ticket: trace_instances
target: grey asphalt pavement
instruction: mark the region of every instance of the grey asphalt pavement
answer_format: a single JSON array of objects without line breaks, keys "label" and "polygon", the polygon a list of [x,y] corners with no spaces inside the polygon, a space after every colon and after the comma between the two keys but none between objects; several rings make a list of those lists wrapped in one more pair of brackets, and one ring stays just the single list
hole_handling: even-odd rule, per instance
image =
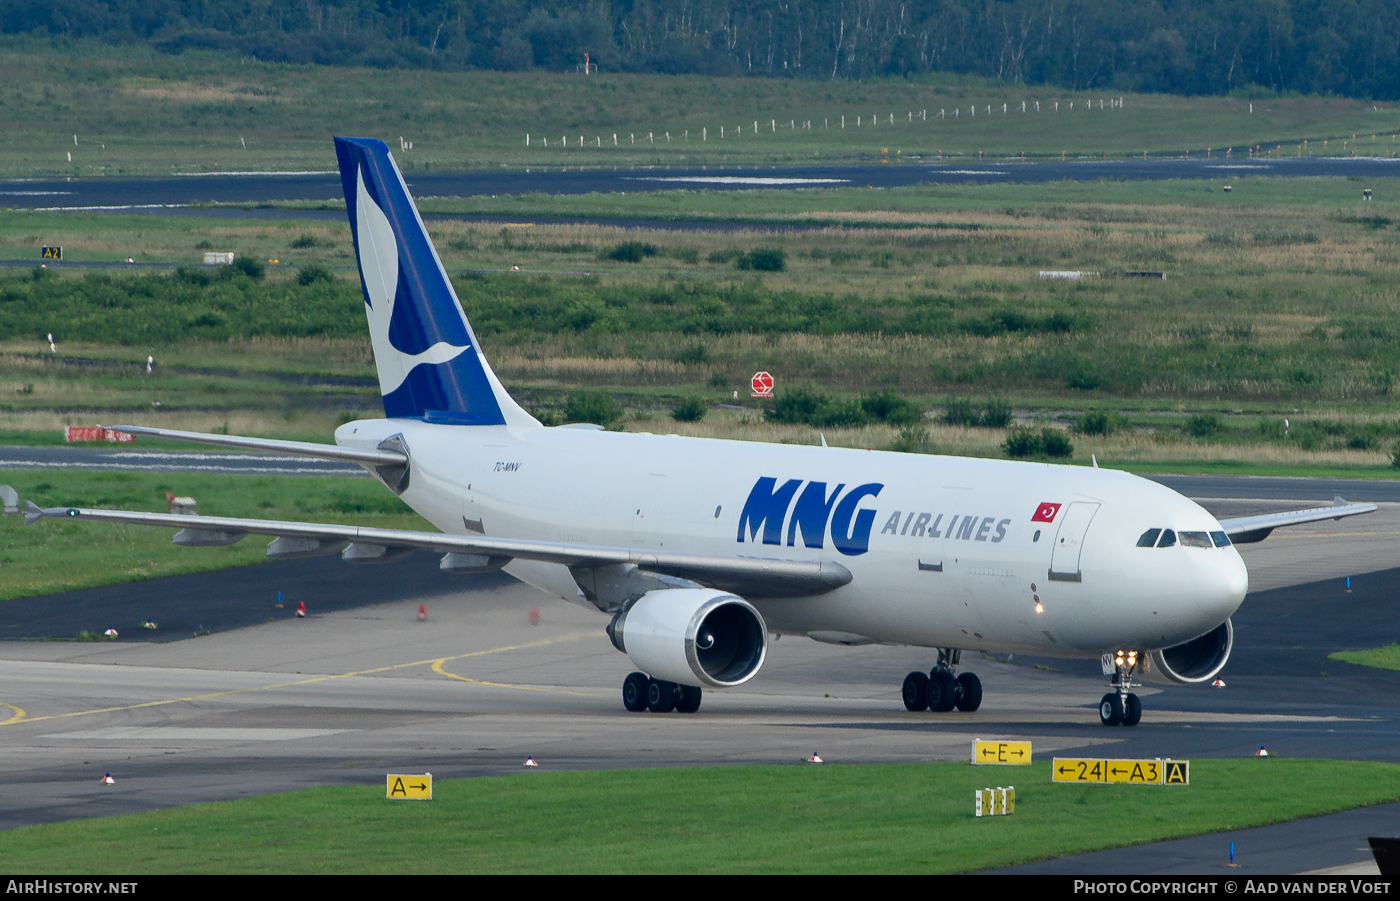
[{"label": "grey asphalt pavement", "polygon": [[[457,197],[532,193],[575,194],[594,192],[636,192],[679,189],[748,190],[756,188],[893,187],[923,184],[1236,178],[1262,175],[1288,177],[1339,175],[1378,180],[1400,176],[1400,160],[1364,158],[1247,159],[1161,158],[1146,160],[1043,162],[995,161],[907,162],[889,165],[804,166],[783,168],[629,169],[603,168],[540,168],[459,172],[407,172],[408,185],[415,196]],[[344,199],[338,174],[328,171],[302,174],[260,173],[149,178],[75,178],[0,182],[0,205],[31,209],[100,209],[169,212],[170,208],[210,202],[229,203],[334,200]]]},{"label": "grey asphalt pavement", "polygon": [[[1400,641],[1393,600],[1400,585],[1400,506],[1386,501],[1376,515],[1288,530],[1244,550],[1258,585],[1235,617],[1236,647],[1223,688],[1145,687],[1143,724],[1131,730],[1101,727],[1094,707],[1105,687],[1094,663],[963,657],[985,682],[985,705],[975,714],[908,713],[897,697],[903,673],[931,665],[930,651],[911,648],[838,648],[791,636],[774,643],[762,675],[739,690],[708,693],[698,715],[627,714],[620,705],[619,683],[632,666],[607,643],[601,614],[546,597],[503,575],[467,577],[442,575],[430,554],[359,568],[328,558],[285,562],[0,603],[0,637],[52,637],[119,626],[119,641],[0,641],[0,768],[6,783],[0,828],[321,785],[375,783],[387,769],[430,770],[441,777],[516,772],[527,753],[548,769],[798,762],[815,750],[831,762],[906,762],[965,759],[972,737],[1031,738],[1039,756],[1109,746],[1124,756],[1242,757],[1265,744],[1274,754],[1400,761],[1400,674],[1328,661],[1329,652]],[[1253,872],[1364,867],[1364,834],[1393,822],[1394,806],[1237,833],[1237,854]],[[1215,872],[1230,836],[1216,835],[1052,862],[1033,872]],[[1243,497],[1226,482],[1205,482],[1210,507],[1227,512],[1277,508],[1288,501]],[[1303,499],[1326,499],[1331,487],[1289,483]],[[129,629],[149,616],[161,625],[155,633]],[[311,615],[299,621],[291,613],[305,599]],[[1260,581],[1271,568],[1285,573],[1271,584]],[[98,784],[108,770],[118,785]]]}]

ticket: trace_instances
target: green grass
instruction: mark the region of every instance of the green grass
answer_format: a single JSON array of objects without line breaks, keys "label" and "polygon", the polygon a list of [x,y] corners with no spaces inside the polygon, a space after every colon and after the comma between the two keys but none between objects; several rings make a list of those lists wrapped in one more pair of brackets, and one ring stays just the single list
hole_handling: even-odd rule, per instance
[{"label": "green grass", "polygon": [[1393,643],[1379,648],[1353,651],[1340,651],[1330,654],[1328,659],[1359,665],[1383,669],[1400,671],[1400,644]]},{"label": "green grass", "polygon": [[[0,470],[0,483],[12,485],[23,500],[33,500],[41,506],[87,506],[165,512],[167,492],[196,497],[200,514],[270,519],[311,520],[392,528],[433,529],[375,480],[344,477],[239,476],[201,473],[158,473],[67,470]],[[6,576],[0,582],[0,600],[4,600],[176,574],[209,571],[264,561],[265,542],[254,536],[225,548],[183,548],[172,545],[170,529],[46,519],[27,527],[20,516],[0,517],[0,564]]]},{"label": "green grass", "polygon": [[[1396,800],[1400,795],[1400,766],[1347,760],[1194,760],[1189,787],[1050,785],[1048,761],[1027,768],[977,769],[966,764],[779,766],[543,773],[437,781],[433,802],[387,802],[382,782],[357,788],[324,788],[118,817],[13,829],[0,834],[0,855],[13,870],[68,873],[416,873],[557,872],[602,873],[717,872],[774,873],[879,872],[963,872],[1161,839],[1246,827]],[[973,818],[972,790],[1008,781],[1017,789],[1017,812],[1006,818]]]},{"label": "green grass", "polygon": [[0,144],[0,174],[10,176],[112,174],[335,168],[330,135],[355,133],[414,144],[395,153],[406,170],[474,167],[786,164],[919,159],[1039,158],[1125,158],[1233,147],[1237,153],[1259,144],[1291,156],[1305,139],[1311,153],[1341,153],[1340,142],[1358,135],[1360,155],[1397,150],[1384,139],[1400,130],[1400,111],[1359,100],[1324,98],[1257,98],[1238,98],[1124,94],[1123,110],[1098,110],[1097,102],[1120,94],[1005,85],[976,78],[867,79],[857,82],[614,74],[580,77],[546,73],[434,72],[284,65],[194,50],[175,56],[77,43],[60,52],[16,36],[0,48],[0,106],[7,126]]}]

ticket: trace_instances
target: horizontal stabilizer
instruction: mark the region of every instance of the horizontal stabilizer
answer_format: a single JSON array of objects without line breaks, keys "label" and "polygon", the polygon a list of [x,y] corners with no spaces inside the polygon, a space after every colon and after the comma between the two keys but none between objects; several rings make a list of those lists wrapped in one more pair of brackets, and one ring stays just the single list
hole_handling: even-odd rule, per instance
[{"label": "horizontal stabilizer", "polygon": [[27,525],[44,518],[82,519],[112,523],[176,528],[226,536],[252,534],[322,542],[349,542],[345,560],[379,559],[406,549],[488,557],[494,569],[505,558],[560,563],[574,568],[631,564],[643,570],[689,579],[699,584],[756,597],[796,597],[822,594],[852,582],[851,571],[836,563],[654,552],[561,543],[342,525],[67,507],[41,509],[29,501],[25,518]]},{"label": "horizontal stabilizer", "polygon": [[255,450],[332,460],[351,462],[372,466],[403,465],[408,462],[408,455],[389,449],[358,449],[325,444],[165,429],[122,425],[110,427],[115,431],[138,435],[248,450]]},{"label": "horizontal stabilizer", "polygon": [[1379,508],[1373,503],[1350,504],[1338,495],[1331,506],[1279,513],[1220,520],[1220,524],[1234,544],[1256,543],[1265,539],[1276,528],[1341,518],[1374,512]]}]

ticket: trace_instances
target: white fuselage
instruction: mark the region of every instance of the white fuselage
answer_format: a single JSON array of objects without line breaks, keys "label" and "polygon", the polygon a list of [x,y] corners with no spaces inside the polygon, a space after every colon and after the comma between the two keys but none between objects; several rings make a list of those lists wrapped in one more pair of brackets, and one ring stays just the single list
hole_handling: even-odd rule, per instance
[{"label": "white fuselage", "polygon": [[[1123,472],[1071,466],[610,432],[592,429],[437,425],[414,420],[368,420],[343,425],[335,435],[340,445],[369,448],[399,433],[411,454],[411,480],[402,500],[442,531],[632,549],[840,563],[853,573],[851,583],[822,595],[781,599],[750,598],[774,633],[814,634],[824,640],[1024,652],[1063,657],[1095,657],[1118,648],[1158,649],[1186,641],[1217,627],[1240,605],[1248,586],[1247,570],[1234,546],[1137,547],[1139,536],[1151,528],[1198,534],[1221,531],[1216,519],[1194,502],[1159,484]],[[506,570],[529,584],[589,606],[564,565],[516,560]]]}]

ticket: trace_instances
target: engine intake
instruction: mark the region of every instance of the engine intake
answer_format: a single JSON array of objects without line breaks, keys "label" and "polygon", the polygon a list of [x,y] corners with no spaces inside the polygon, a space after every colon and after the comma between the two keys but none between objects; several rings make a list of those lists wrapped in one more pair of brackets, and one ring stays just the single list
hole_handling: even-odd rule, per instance
[{"label": "engine intake", "polygon": [[651,677],[681,684],[731,688],[747,681],[757,673],[766,657],[767,629],[760,613],[744,599],[721,591],[698,589],[665,589],[652,591],[623,607],[606,628],[612,643]]},{"label": "engine intake", "polygon": [[1212,681],[1224,667],[1230,655],[1233,645],[1233,626],[1228,618],[1224,623],[1209,632],[1181,644],[1150,652],[1151,665],[1144,674],[1148,678],[1157,677],[1155,681],[1167,681],[1185,684],[1197,684]]}]

